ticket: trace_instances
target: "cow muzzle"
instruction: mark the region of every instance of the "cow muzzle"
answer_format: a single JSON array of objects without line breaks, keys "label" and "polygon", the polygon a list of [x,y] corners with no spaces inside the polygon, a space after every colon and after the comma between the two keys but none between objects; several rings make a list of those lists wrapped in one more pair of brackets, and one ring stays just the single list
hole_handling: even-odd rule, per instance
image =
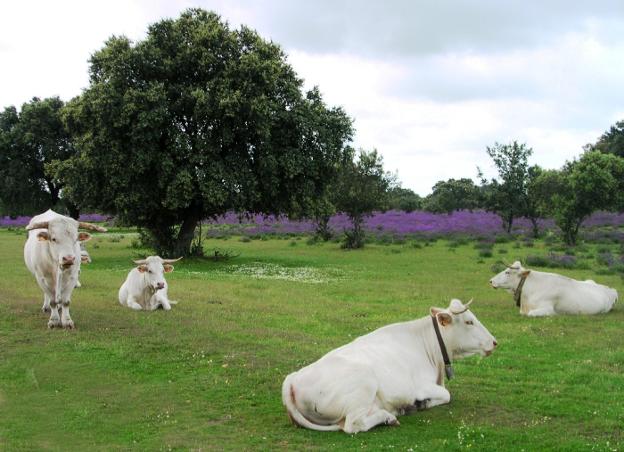
[{"label": "cow muzzle", "polygon": [[158,282],[155,286],[155,290],[159,290],[164,289],[165,285],[165,283],[163,282]]},{"label": "cow muzzle", "polygon": [[63,270],[67,269],[74,265],[75,260],[75,256],[71,255],[66,255],[68,256],[63,256],[60,265]]}]

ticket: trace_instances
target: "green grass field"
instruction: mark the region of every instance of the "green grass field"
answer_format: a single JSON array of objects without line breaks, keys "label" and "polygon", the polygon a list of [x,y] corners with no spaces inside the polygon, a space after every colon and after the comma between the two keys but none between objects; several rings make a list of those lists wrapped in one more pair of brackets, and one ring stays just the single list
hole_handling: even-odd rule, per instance
[{"label": "green grass field", "polygon": [[[361,251],[343,252],[336,243],[307,245],[304,239],[242,241],[237,238],[206,241],[206,248],[224,247],[241,255],[226,262],[184,259],[168,277],[170,298],[180,302],[169,312],[135,312],[118,304],[117,292],[139,251],[130,248],[131,235],[98,235],[87,245],[94,262],[82,268],[82,288],[74,290],[71,311],[77,330],[47,330],[47,316],[41,313],[42,294],[22,261],[25,233],[0,229],[0,449],[5,450],[299,450],[303,449],[486,450],[621,450],[624,446],[624,310],[619,303],[609,315],[521,318],[509,294],[489,288],[492,264],[502,257],[508,261],[548,251],[540,240],[531,249],[502,244],[494,246],[493,256],[480,259],[472,242],[453,247],[443,240],[427,245],[370,245]],[[475,299],[472,310],[499,341],[498,349],[488,358],[474,357],[455,363],[455,378],[447,385],[453,398],[450,404],[400,418],[401,427],[382,427],[356,435],[314,432],[291,426],[281,403],[281,383],[286,375],[319,358],[328,351],[383,325],[427,316],[431,305],[446,307],[450,298]],[[623,293],[624,283],[618,274],[600,274],[589,260],[589,269],[556,271],[580,279],[592,278]]]}]

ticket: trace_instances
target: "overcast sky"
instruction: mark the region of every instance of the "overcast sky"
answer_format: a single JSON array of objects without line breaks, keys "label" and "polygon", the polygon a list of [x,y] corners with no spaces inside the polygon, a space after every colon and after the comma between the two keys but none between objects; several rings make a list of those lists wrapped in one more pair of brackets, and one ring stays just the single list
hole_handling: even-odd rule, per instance
[{"label": "overcast sky", "polygon": [[552,169],[581,154],[584,143],[593,142],[615,122],[624,118],[624,0],[602,1],[428,0],[314,0],[94,1],[17,1],[0,2],[0,107],[18,106],[34,97],[58,96],[67,101],[88,85],[88,58],[113,34],[141,40],[149,24],[166,17],[176,17],[187,7],[200,7],[215,11],[236,28],[244,23],[283,47],[291,64],[308,87],[318,85],[328,105],[342,106],[355,122],[355,147],[380,150],[388,170],[397,171],[403,186],[425,196],[437,180],[466,177],[475,178],[478,165],[491,177],[495,173],[485,152],[486,146],[518,140],[534,148],[532,162]]}]

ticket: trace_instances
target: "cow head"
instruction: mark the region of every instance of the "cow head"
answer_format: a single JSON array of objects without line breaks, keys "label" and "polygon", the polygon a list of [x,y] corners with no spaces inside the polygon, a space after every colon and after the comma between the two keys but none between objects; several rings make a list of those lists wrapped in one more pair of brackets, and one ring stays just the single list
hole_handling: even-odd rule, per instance
[{"label": "cow head", "polygon": [[491,286],[496,289],[501,288],[505,289],[513,293],[520,283],[522,277],[526,277],[531,271],[522,267],[520,261],[515,261],[512,265],[508,265],[506,269],[495,276],[489,281]]},{"label": "cow head", "polygon": [[163,259],[158,256],[150,256],[144,259],[134,261],[137,265],[137,269],[144,277],[146,284],[151,290],[156,291],[165,288],[165,282],[164,273],[168,273],[174,270],[172,263],[181,259],[181,257],[177,259]]},{"label": "cow head", "polygon": [[81,262],[80,248],[78,244],[91,239],[91,234],[78,231],[79,227],[94,230],[105,232],[107,229],[87,223],[82,223],[68,217],[59,216],[47,221],[31,224],[25,229],[29,230],[40,229],[37,235],[37,240],[47,242],[49,246],[49,251],[55,262],[57,262],[61,269],[66,270],[70,268],[77,262]]},{"label": "cow head", "polygon": [[440,326],[440,330],[443,336],[446,347],[452,354],[454,358],[462,358],[476,354],[480,354],[484,356],[490,355],[497,345],[497,341],[468,308],[472,300],[464,305],[459,299],[453,299],[447,309],[432,307],[431,312]]}]

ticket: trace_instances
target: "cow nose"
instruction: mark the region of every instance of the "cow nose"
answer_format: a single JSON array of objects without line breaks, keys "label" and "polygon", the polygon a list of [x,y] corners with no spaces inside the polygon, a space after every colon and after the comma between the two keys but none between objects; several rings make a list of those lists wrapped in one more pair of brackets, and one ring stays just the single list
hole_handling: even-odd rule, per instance
[{"label": "cow nose", "polygon": [[158,282],[156,286],[157,286],[157,289],[163,289],[165,285],[164,282]]},{"label": "cow nose", "polygon": [[68,256],[63,256],[62,260],[64,265],[71,265],[73,264],[75,260],[75,256],[71,255],[66,255]]},{"label": "cow nose", "polygon": [[493,344],[495,348],[497,345],[497,341],[495,340],[493,340]]}]

